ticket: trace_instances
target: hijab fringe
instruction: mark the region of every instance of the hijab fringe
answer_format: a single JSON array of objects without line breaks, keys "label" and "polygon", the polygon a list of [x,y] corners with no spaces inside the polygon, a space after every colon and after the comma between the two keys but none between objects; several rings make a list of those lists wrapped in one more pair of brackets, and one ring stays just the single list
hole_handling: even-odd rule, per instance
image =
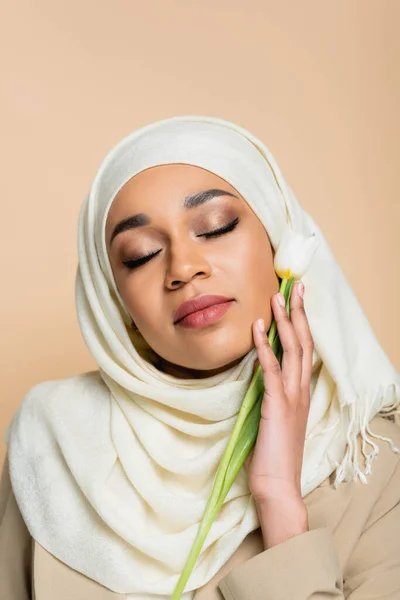
[{"label": "hijab fringe", "polygon": [[[334,483],[335,490],[342,481],[357,480],[357,476],[364,485],[368,483],[366,476],[372,473],[372,463],[379,453],[379,446],[373,442],[367,433],[372,437],[388,442],[392,451],[400,454],[400,449],[394,444],[392,439],[372,432],[369,425],[371,406],[379,406],[378,412],[373,414],[396,421],[395,415],[400,413],[399,407],[400,403],[400,384],[397,380],[387,384],[379,384],[378,390],[362,394],[363,400],[361,402],[360,396],[350,391],[352,386],[347,378],[337,384],[337,390],[340,407],[341,419],[345,419],[344,411],[347,409],[350,418],[347,431],[347,449],[341,463],[334,461],[336,472],[336,477]],[[357,436],[360,432],[362,437],[362,452],[365,458],[365,471],[360,470],[358,461]],[[394,399],[391,405],[383,406],[391,390],[391,386],[395,387]],[[374,449],[366,455],[365,447],[366,441]],[[338,435],[342,429],[338,428]]]}]

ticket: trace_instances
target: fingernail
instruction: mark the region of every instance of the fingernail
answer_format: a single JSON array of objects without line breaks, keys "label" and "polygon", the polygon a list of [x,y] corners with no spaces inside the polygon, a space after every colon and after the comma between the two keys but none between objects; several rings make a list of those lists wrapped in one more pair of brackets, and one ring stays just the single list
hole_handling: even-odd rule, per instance
[{"label": "fingernail", "polygon": [[257,326],[260,332],[263,333],[265,332],[265,324],[263,319],[258,319],[257,322]]},{"label": "fingernail", "polygon": [[297,285],[297,292],[300,297],[303,297],[304,293],[304,286],[303,282],[299,282]]},{"label": "fingernail", "polygon": [[278,293],[277,296],[278,302],[283,308],[285,305],[285,299],[283,295],[284,294]]}]

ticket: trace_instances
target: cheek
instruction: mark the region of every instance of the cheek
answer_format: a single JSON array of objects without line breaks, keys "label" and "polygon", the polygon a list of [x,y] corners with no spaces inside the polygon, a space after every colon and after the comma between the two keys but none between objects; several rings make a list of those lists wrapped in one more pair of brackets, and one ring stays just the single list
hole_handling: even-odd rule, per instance
[{"label": "cheek", "polygon": [[236,245],[235,252],[234,264],[240,266],[242,270],[242,276],[248,280],[256,280],[265,279],[268,274],[274,273],[273,262],[273,255],[268,240],[266,240],[264,230],[261,234],[257,231],[248,234],[240,243]]},{"label": "cheek", "polygon": [[123,283],[121,296],[134,319],[140,320],[143,328],[143,323],[148,323],[156,328],[162,318],[162,303],[159,296],[155,288],[154,277],[147,279],[143,277],[139,277],[135,276],[134,278],[127,277]]},{"label": "cheek", "polygon": [[242,244],[235,255],[234,262],[242,297],[248,306],[253,308],[259,312],[261,308],[270,307],[270,299],[279,287],[273,263],[274,259],[269,240],[265,238],[264,229],[261,234],[257,231]]}]

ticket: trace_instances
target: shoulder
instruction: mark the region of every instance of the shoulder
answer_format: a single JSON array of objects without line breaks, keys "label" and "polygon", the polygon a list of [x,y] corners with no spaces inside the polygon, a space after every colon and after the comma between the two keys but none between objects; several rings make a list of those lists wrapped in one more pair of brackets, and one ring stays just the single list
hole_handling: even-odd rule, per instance
[{"label": "shoulder", "polygon": [[42,382],[32,387],[22,401],[7,431],[7,446],[11,484],[21,512],[31,534],[40,535],[38,523],[47,521],[46,515],[52,509],[60,510],[63,501],[71,492],[71,485],[78,485],[75,481],[82,476],[82,472],[88,473],[89,481],[94,462],[98,456],[99,469],[114,462],[115,453],[110,436],[110,393],[99,372],[91,371],[67,378]]},{"label": "shoulder", "polygon": [[5,440],[7,445],[11,470],[14,462],[18,464],[24,455],[26,460],[37,460],[44,459],[54,451],[58,453],[64,440],[75,439],[78,444],[87,438],[104,437],[107,424],[109,420],[109,401],[110,393],[98,370],[78,374],[64,379],[50,380],[39,383],[30,388],[14,415],[12,420],[5,434]]},{"label": "shoulder", "polygon": [[95,397],[103,391],[106,395],[108,389],[101,377],[99,370],[95,370],[77,374],[66,378],[43,381],[31,387],[23,399],[20,405],[19,410],[37,409],[38,407],[47,408],[63,399],[66,395],[70,396],[74,391],[88,394],[89,397],[93,397],[92,392],[95,392]]},{"label": "shoulder", "polygon": [[29,421],[31,425],[47,422],[57,415],[61,417],[66,408],[70,412],[77,410],[82,416],[86,413],[94,410],[109,397],[109,391],[98,370],[94,370],[74,375],[68,378],[49,380],[36,384],[30,388],[22,400],[5,434],[7,446],[18,428]]}]

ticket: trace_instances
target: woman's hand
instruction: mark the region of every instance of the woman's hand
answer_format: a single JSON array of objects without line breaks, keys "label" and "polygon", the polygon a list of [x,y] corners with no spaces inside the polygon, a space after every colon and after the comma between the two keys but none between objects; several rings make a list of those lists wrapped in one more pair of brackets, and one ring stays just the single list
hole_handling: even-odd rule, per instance
[{"label": "woman's hand", "polygon": [[301,504],[301,475],[305,438],[310,402],[310,385],[314,344],[304,308],[303,298],[297,293],[300,283],[293,285],[290,301],[291,321],[285,308],[278,303],[278,293],[272,297],[272,305],[278,332],[283,349],[282,368],[269,344],[266,333],[258,330],[257,321],[253,323],[253,334],[258,356],[253,369],[260,363],[262,369],[265,388],[261,409],[261,416],[256,444],[245,463],[248,473],[248,482],[249,488],[257,504],[265,506],[276,505],[280,502]]}]

